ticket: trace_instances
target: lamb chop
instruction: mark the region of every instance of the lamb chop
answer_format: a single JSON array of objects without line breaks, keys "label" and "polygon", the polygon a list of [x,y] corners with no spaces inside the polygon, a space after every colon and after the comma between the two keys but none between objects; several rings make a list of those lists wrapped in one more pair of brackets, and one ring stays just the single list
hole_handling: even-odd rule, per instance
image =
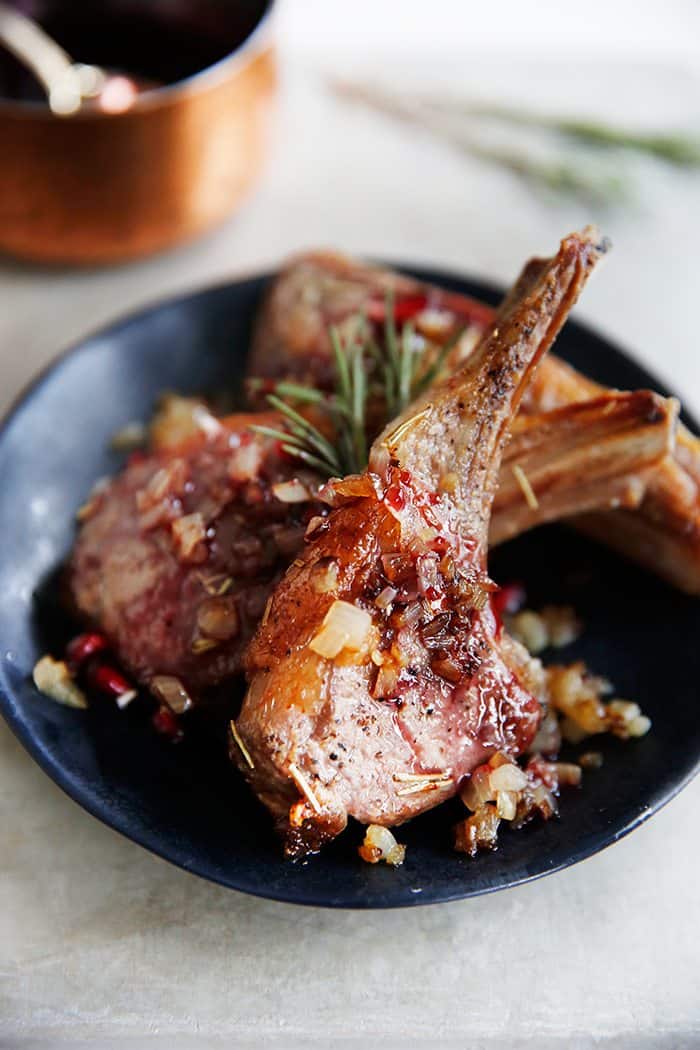
[{"label": "lamb chop", "polygon": [[[622,506],[613,508],[604,514],[588,512],[572,517],[570,523],[582,531],[643,565],[683,591],[700,595],[700,440],[680,423],[673,449],[647,477],[644,493],[636,508]],[[546,359],[528,389],[522,403],[521,413],[541,413],[582,402],[606,392],[605,388],[553,355]],[[548,264],[548,260],[535,258],[526,264],[500,310],[508,310],[509,302],[533,287]]]},{"label": "lamb chop", "polygon": [[[604,514],[585,513],[570,520],[577,528],[643,565],[680,589],[691,594],[700,594],[700,441],[681,423],[677,430],[674,449],[648,476],[644,494],[638,507],[633,511],[623,507]],[[578,402],[600,393],[604,388],[560,360],[552,358],[545,361],[543,369],[525,398],[522,411],[535,413]]]},{"label": "lamb chop", "polygon": [[515,756],[528,746],[537,730],[543,708],[528,687],[531,677],[527,657],[508,637],[493,612],[486,563],[489,518],[508,429],[533,368],[552,343],[604,247],[591,229],[567,238],[533,289],[512,306],[454,375],[416,403],[374,441],[366,474],[331,483],[338,506],[311,534],[309,545],[281,580],[246,657],[250,686],[233,731],[235,759],[285,836],[287,854],[295,857],[316,849],[343,830],[349,817],[390,827],[431,808],[456,792],[461,779],[497,750]]},{"label": "lamb chop", "polygon": [[[442,300],[438,289],[333,253],[316,252],[291,261],[272,285],[258,317],[249,369],[250,375],[295,378],[321,386],[328,382],[331,365],[327,332],[329,323],[353,327],[360,312],[377,321],[383,320],[381,298],[389,287],[395,294],[397,322],[410,317],[419,332],[425,327],[428,354],[463,323],[469,326],[445,364],[450,368],[471,350],[475,336],[494,322],[497,311],[447,292]],[[674,449],[651,475],[631,477],[619,505],[613,493],[609,514],[591,514],[592,506],[577,506],[573,498],[564,505],[568,516],[583,511],[576,521],[577,527],[654,571],[682,590],[700,595],[700,440],[680,425]],[[607,390],[552,355],[547,358],[525,398],[521,412],[540,413],[601,396]],[[535,258],[526,265],[510,294],[516,297],[535,281],[549,261]],[[552,511],[541,518],[550,521],[565,514]],[[606,508],[606,498],[602,492],[597,508]],[[539,523],[537,514],[531,514],[529,526]]]},{"label": "lamb chop", "polygon": [[262,614],[269,592],[300,548],[308,519],[319,510],[309,510],[311,493],[305,485],[319,483],[280,451],[278,442],[250,430],[250,424],[271,422],[271,415],[237,415],[219,421],[197,403],[176,402],[166,421],[161,414],[155,425],[153,449],[133,455],[124,470],[108,483],[100,483],[79,514],[81,526],[69,564],[69,584],[75,609],[88,624],[102,632],[125,667],[179,715],[212,686],[240,672],[244,649]]},{"label": "lamb chop", "polygon": [[411,277],[364,263],[336,252],[308,252],[289,261],[269,288],[255,326],[247,368],[248,376],[269,379],[293,379],[330,389],[333,378],[333,358],[329,330],[335,325],[341,336],[351,340],[361,315],[374,324],[384,324],[388,301],[396,324],[413,321],[419,335],[426,342],[426,358],[452,335],[464,329],[447,364],[452,366],[473,347],[475,341],[493,321],[493,310],[477,300],[428,285]]}]

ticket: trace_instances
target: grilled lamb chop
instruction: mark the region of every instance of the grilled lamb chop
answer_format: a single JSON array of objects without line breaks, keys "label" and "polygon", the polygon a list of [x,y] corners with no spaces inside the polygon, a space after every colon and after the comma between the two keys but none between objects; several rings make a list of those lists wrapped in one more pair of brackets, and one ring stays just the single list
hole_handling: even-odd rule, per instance
[{"label": "grilled lamb chop", "polygon": [[[633,513],[630,508],[620,507],[605,513],[585,513],[570,520],[576,527],[661,576],[680,589],[692,594],[700,594],[700,440],[681,424],[678,428],[674,448],[648,477],[643,497]],[[605,388],[552,355],[544,361],[527,392],[521,408],[522,413],[538,413],[581,402],[604,393]],[[527,263],[499,311],[508,310],[510,298],[523,294],[534,285],[548,264],[548,260],[535,258]]]},{"label": "grilled lamb chop", "polygon": [[458,372],[416,404],[374,442],[367,474],[331,484],[339,505],[315,531],[305,551],[281,581],[247,655],[250,686],[233,733],[236,761],[286,837],[286,852],[293,857],[314,850],[344,829],[349,815],[365,822],[394,826],[454,795],[462,778],[496,750],[517,755],[534,739],[542,706],[526,686],[528,662],[499,625],[488,597],[493,588],[486,571],[488,523],[507,431],[532,369],[553,341],[602,249],[593,231],[569,237],[537,283],[486,336]]},{"label": "grilled lamb chop", "polygon": [[[585,513],[571,521],[576,527],[658,574],[680,589],[692,594],[700,594],[700,441],[680,423],[677,430],[674,449],[648,477],[644,495],[638,508],[633,511],[622,508],[603,514]],[[597,396],[604,388],[558,359],[550,358],[543,363],[543,368],[525,398],[522,411],[537,413]]]},{"label": "grilled lamb chop", "polygon": [[83,520],[69,564],[69,583],[77,613],[104,633],[125,667],[180,713],[206,689],[241,670],[243,651],[262,614],[271,588],[300,548],[310,511],[304,473],[280,452],[276,442],[250,431],[250,422],[270,422],[270,415],[238,415],[219,421],[201,409],[194,419],[186,411],[166,428],[158,424],[153,452],[134,454],[126,468],[106,485],[99,485],[79,516]]},{"label": "grilled lamb chop", "polygon": [[410,277],[366,264],[334,252],[312,252],[290,260],[270,287],[256,322],[247,369],[249,376],[271,379],[293,379],[324,388],[333,386],[333,360],[328,328],[335,325],[344,337],[353,336],[359,314],[376,324],[384,324],[388,294],[392,297],[393,317],[398,324],[411,320],[416,324],[417,331],[426,341],[426,355],[463,327],[467,326],[448,363],[452,365],[474,345],[475,340],[493,320],[492,308],[471,298],[431,286]]}]

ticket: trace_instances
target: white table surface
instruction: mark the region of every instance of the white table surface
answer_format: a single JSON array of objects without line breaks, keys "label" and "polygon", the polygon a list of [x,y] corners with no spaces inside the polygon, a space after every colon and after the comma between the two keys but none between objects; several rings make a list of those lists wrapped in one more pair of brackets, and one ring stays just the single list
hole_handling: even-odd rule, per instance
[{"label": "white table surface", "polygon": [[[468,902],[386,913],[327,912],[262,902],[207,884],[142,851],[84,813],[49,781],[0,725],[0,1046],[325,1047],[329,1046],[560,1047],[699,1047],[700,1039],[699,781],[631,837],[579,866],[525,887]],[[463,160],[426,138],[335,102],[322,91],[321,70],[387,75],[394,83],[451,88],[643,123],[700,127],[699,9],[692,3],[587,5],[585,18],[566,5],[543,2],[538,26],[516,3],[494,2],[475,24],[468,5],[447,1],[341,5],[313,0],[290,0],[280,11],[284,97],[273,154],[262,185],[245,210],[218,232],[182,250],[140,263],[90,272],[52,271],[0,261],[0,409],[39,367],[81,335],[141,304],[274,264],[292,249],[319,244],[444,266],[506,282],[531,253],[551,251],[562,233],[595,217],[616,242],[614,252],[586,292],[578,313],[627,346],[700,409],[700,363],[696,334],[699,293],[700,179],[645,163],[633,166],[640,184],[635,206],[605,215],[572,203],[544,202],[505,174]]]}]

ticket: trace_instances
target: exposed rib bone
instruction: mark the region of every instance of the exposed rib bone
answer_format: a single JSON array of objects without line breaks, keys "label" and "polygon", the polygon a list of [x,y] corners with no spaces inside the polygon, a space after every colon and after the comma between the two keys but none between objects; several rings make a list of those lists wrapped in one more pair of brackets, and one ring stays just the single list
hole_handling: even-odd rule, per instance
[{"label": "exposed rib bone", "polygon": [[[517,416],[511,429],[511,439],[505,450],[492,516],[489,539],[491,545],[502,542],[539,524],[594,510],[606,510],[618,507],[636,508],[644,496],[648,469],[660,462],[672,448],[678,409],[677,402],[646,391],[633,393],[610,393],[588,401],[543,413]],[[522,469],[536,497],[537,507],[528,505],[513,473],[514,463]]]}]

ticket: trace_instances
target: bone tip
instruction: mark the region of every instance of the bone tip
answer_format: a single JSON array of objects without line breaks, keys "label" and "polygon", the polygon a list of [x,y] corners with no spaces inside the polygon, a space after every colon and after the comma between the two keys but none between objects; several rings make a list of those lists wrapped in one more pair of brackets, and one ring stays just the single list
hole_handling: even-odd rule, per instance
[{"label": "bone tip", "polygon": [[580,233],[574,235],[578,239],[591,247],[598,256],[605,255],[612,247],[612,242],[610,238],[602,234],[596,225],[591,224],[586,226]]}]

